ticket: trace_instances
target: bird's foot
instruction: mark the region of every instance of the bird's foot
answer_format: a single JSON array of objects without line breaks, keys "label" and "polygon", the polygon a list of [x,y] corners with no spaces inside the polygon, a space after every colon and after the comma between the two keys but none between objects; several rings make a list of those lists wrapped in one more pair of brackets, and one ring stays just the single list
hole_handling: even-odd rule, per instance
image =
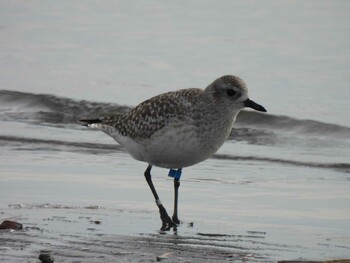
[{"label": "bird's foot", "polygon": [[172,228],[176,228],[177,224],[171,219],[167,213],[166,209],[161,205],[159,207],[160,217],[162,221],[162,226],[160,230],[163,231],[168,231]]},{"label": "bird's foot", "polygon": [[182,221],[178,219],[178,217],[174,215],[172,218],[172,220],[177,226],[183,223],[182,222]]}]

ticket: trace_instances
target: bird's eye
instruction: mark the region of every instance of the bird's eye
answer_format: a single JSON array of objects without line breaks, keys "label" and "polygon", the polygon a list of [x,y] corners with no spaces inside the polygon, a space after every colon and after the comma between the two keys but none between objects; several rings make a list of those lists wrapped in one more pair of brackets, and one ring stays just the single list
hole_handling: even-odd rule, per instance
[{"label": "bird's eye", "polygon": [[232,89],[227,89],[227,91],[226,91],[228,96],[232,96],[230,97],[235,96],[236,92]]}]

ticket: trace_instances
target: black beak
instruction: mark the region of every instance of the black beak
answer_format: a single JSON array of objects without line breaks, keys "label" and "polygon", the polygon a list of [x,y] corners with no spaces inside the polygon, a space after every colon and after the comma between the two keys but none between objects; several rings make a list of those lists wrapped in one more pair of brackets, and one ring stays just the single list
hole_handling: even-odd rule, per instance
[{"label": "black beak", "polygon": [[249,99],[248,99],[243,102],[245,107],[248,107],[258,111],[265,112],[267,112],[265,108],[262,106]]}]

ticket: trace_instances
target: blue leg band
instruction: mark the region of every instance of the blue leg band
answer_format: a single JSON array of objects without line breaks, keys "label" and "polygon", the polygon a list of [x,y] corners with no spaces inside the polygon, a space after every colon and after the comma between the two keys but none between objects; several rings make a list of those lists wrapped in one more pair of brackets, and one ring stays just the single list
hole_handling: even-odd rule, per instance
[{"label": "blue leg band", "polygon": [[182,173],[182,169],[174,170],[176,169],[170,169],[169,172],[168,176],[173,178],[177,180],[180,180]]}]

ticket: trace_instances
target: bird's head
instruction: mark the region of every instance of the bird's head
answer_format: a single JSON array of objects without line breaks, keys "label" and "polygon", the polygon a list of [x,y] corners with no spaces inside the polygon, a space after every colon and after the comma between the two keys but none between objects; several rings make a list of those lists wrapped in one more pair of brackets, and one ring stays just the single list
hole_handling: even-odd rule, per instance
[{"label": "bird's head", "polygon": [[226,75],[217,79],[206,88],[204,92],[215,104],[218,104],[232,110],[239,111],[246,107],[248,107],[261,112],[266,112],[266,109],[262,106],[249,99],[248,94],[247,86],[243,80],[236,76],[230,75]]}]

